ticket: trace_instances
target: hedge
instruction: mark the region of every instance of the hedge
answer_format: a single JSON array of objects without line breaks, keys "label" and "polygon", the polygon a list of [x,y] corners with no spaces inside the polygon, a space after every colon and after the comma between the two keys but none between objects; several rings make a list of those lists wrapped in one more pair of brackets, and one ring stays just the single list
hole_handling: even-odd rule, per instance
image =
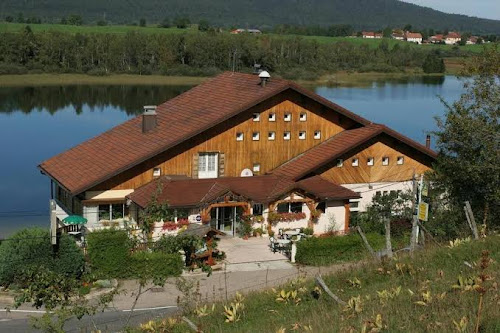
[{"label": "hedge", "polygon": [[[296,261],[301,264],[318,266],[357,260],[365,256],[367,252],[361,239],[358,234],[349,234],[351,235],[324,237],[326,238],[311,237],[297,243],[297,248]],[[371,246],[376,250],[383,248],[385,243],[384,235],[369,233],[366,236]]]},{"label": "hedge", "polygon": [[184,265],[180,254],[168,254],[157,252],[148,252],[143,251],[132,254],[130,271],[131,277],[141,279],[159,279],[174,276],[179,276],[182,272]]},{"label": "hedge", "polygon": [[87,235],[88,255],[92,271],[98,278],[126,278],[129,274],[129,260],[132,243],[126,230],[106,229],[92,232]]},{"label": "hedge", "polygon": [[83,273],[85,261],[83,253],[77,246],[75,242],[70,236],[63,234],[59,239],[59,245],[58,252],[54,255],[53,248],[51,244],[50,235],[49,231],[41,228],[27,228],[16,233],[0,244],[0,284],[6,286],[18,280],[25,270],[32,269],[42,266],[56,273],[78,278]]}]

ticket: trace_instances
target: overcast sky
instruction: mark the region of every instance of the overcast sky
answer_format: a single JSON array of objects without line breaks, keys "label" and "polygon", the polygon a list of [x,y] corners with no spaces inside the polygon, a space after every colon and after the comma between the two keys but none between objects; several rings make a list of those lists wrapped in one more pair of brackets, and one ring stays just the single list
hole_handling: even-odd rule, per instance
[{"label": "overcast sky", "polygon": [[500,20],[500,0],[401,0],[404,1],[428,7],[445,12],[450,13],[462,14],[479,17]]}]

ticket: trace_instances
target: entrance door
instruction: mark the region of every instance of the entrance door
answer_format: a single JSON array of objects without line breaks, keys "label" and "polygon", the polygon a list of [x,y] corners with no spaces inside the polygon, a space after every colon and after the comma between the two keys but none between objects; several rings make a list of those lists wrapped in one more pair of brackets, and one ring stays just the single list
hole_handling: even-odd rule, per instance
[{"label": "entrance door", "polygon": [[218,153],[200,153],[198,161],[198,178],[202,179],[205,178],[218,178]]}]

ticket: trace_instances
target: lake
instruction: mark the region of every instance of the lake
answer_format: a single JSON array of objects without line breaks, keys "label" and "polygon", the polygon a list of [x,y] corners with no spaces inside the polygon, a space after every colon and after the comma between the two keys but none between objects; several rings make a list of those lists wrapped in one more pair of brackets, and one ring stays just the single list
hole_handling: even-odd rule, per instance
[{"label": "lake", "polygon": [[[1,152],[0,175],[0,238],[6,237],[14,231],[27,226],[48,226],[48,201],[50,197],[49,179],[41,174],[37,168],[38,163],[141,113],[143,105],[159,104],[189,89],[189,86],[55,86],[51,87],[24,87],[0,88],[0,132]],[[313,88],[318,94],[374,122],[382,123],[424,144],[426,133],[436,129],[434,117],[444,114],[444,107],[438,96],[449,102],[457,100],[462,92],[462,82],[454,76],[440,77],[422,77],[374,82],[371,86],[362,88],[335,88],[322,86]]]}]

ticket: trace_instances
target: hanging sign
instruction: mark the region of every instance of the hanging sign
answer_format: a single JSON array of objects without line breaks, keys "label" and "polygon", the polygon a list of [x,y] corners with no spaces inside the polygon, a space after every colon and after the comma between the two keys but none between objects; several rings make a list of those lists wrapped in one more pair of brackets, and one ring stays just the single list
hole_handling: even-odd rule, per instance
[{"label": "hanging sign", "polygon": [[429,187],[429,186],[428,182],[423,182],[422,184],[421,195],[425,197],[428,197]]},{"label": "hanging sign", "polygon": [[424,202],[420,202],[418,206],[418,219],[422,221],[428,221],[428,215],[429,205],[426,203]]}]

